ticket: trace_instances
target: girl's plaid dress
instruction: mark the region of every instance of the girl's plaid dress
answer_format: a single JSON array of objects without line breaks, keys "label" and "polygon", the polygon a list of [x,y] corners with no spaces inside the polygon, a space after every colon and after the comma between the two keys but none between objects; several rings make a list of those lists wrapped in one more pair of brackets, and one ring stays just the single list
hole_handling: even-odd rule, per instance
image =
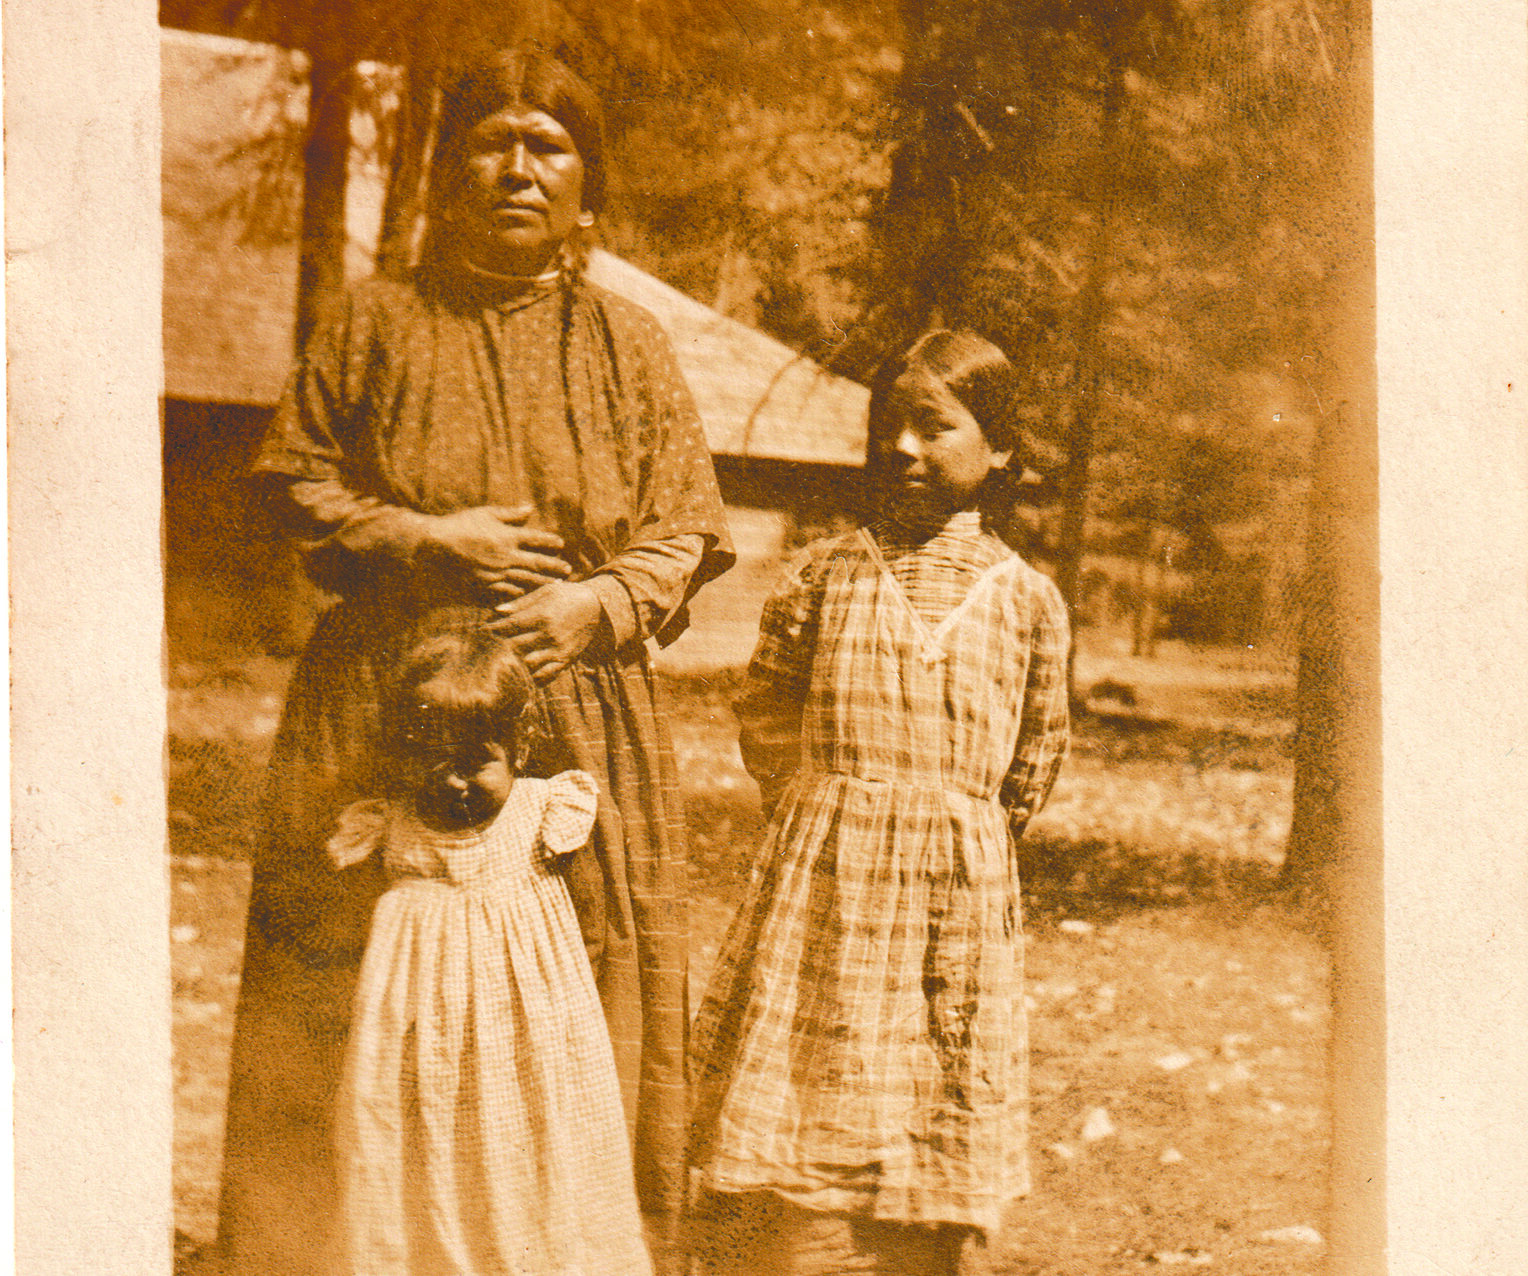
[{"label": "girl's plaid dress", "polygon": [[378,902],[360,972],[334,1122],[340,1197],[340,1249],[335,1268],[343,1276],[643,1276],[650,1272],[633,1178],[631,1152],[609,1036],[567,887],[555,861],[586,844],[595,816],[596,790],[588,774],[569,771],[550,780],[517,778],[502,811],[486,829],[457,833],[430,830],[405,808],[374,800],[347,807],[328,849],[341,868],[381,848],[391,886]]},{"label": "girl's plaid dress", "polygon": [[697,1092],[691,1154],[701,1188],[727,1192],[768,1190],[811,1208],[908,1223],[954,1223],[994,1231],[1006,1203],[1027,1191],[1027,1056],[1019,886],[1009,839],[1047,797],[1067,747],[1067,621],[1058,591],[967,512],[924,539],[890,523],[808,546],[768,606],[740,709],[744,759],[774,814],[695,1026],[692,1053]]}]

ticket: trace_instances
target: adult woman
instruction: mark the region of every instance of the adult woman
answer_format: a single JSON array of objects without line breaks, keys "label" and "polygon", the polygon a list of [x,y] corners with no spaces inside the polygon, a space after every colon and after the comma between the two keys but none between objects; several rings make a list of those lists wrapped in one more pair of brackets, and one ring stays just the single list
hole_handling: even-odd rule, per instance
[{"label": "adult woman", "polygon": [[710,459],[670,350],[649,315],[583,281],[571,265],[573,241],[602,205],[604,172],[600,109],[587,85],[556,59],[517,49],[468,70],[444,97],[424,258],[412,284],[375,281],[356,289],[303,357],[255,467],[317,581],[341,598],[324,616],[295,674],[270,773],[266,827],[257,859],[230,1096],[220,1247],[238,1270],[295,1274],[322,1270],[332,1198],[328,1113],[368,911],[379,885],[372,869],[330,870],[322,849],[335,813],[365,789],[378,716],[378,683],[400,622],[420,608],[454,600],[493,606],[546,693],[559,754],[546,765],[592,772],[602,789],[595,838],[573,866],[570,884],[599,985],[633,1125],[639,1192],[662,1237],[682,1195],[684,982],[683,829],[671,750],[662,726],[642,639],[668,640],[684,626],[687,597],[732,561]]}]

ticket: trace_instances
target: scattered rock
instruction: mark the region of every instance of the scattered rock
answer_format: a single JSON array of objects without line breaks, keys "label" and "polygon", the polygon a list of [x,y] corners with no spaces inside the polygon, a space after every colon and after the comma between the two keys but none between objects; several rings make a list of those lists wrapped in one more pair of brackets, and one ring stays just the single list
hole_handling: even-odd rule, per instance
[{"label": "scattered rock", "polygon": [[1251,1081],[1254,1075],[1251,1069],[1244,1062],[1238,1061],[1220,1069],[1217,1075],[1213,1076],[1206,1085],[1206,1093],[1212,1095],[1220,1094],[1227,1086],[1244,1085]]},{"label": "scattered rock", "polygon": [[1081,1137],[1085,1142],[1092,1143],[1111,1137],[1117,1133],[1117,1128],[1107,1110],[1102,1107],[1094,1107],[1086,1113],[1081,1130]]},{"label": "scattered rock", "polygon": [[192,925],[177,925],[172,928],[171,935],[172,941],[176,943],[193,943],[200,937],[199,929]]},{"label": "scattered rock", "polygon": [[1159,1057],[1154,1061],[1156,1066],[1165,1072],[1175,1072],[1183,1069],[1193,1064],[1196,1060],[1193,1054],[1183,1051],[1176,1051]]},{"label": "scattered rock", "polygon": [[1242,1050],[1251,1044],[1252,1038],[1249,1034],[1241,1033],[1231,1033],[1222,1037],[1218,1046],[1218,1051],[1221,1056],[1229,1060],[1235,1060],[1241,1057]]},{"label": "scattered rock", "polygon": [[1165,1265],[1210,1265],[1213,1261],[1213,1255],[1206,1251],[1195,1249],[1178,1251],[1156,1251],[1150,1254],[1147,1261],[1153,1263]]},{"label": "scattered rock", "polygon": [[1324,1243],[1323,1236],[1315,1229],[1306,1225],[1293,1225],[1264,1231],[1256,1237],[1260,1242],[1276,1244],[1299,1244],[1320,1245]]},{"label": "scattered rock", "polygon": [[1158,1156],[1158,1163],[1164,1165],[1171,1165],[1180,1163],[1184,1161],[1185,1157],[1179,1150],[1174,1147],[1168,1147]]},{"label": "scattered rock", "polygon": [[1067,919],[1060,922],[1058,928],[1063,933],[1078,936],[1085,936],[1093,933],[1095,929],[1093,923],[1078,919]]},{"label": "scattered rock", "polygon": [[1058,1142],[1049,1145],[1044,1149],[1051,1155],[1062,1161],[1070,1161],[1076,1158],[1077,1152],[1067,1144]]}]

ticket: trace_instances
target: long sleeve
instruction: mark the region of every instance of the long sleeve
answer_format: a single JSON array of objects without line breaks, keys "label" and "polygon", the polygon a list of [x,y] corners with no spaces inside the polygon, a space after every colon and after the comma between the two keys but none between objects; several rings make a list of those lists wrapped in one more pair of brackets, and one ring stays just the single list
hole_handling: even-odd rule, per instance
[{"label": "long sleeve", "polygon": [[[284,530],[296,540],[308,571],[318,585],[335,593],[350,593],[363,578],[378,581],[393,575],[404,585],[426,569],[419,555],[428,544],[433,517],[355,493],[337,479],[293,481],[272,492],[271,504]],[[696,533],[665,538],[623,551],[587,580],[596,590],[616,645],[646,638],[660,628],[681,604],[704,549],[704,539]]]},{"label": "long sleeve", "polygon": [[740,723],[740,749],[746,770],[759,783],[765,816],[771,815],[791,776],[800,766],[803,713],[811,678],[825,577],[810,548],[788,566],[781,584],[765,604],[760,625],[760,639],[749,666],[744,690],[733,706]]},{"label": "long sleeve", "polygon": [[639,636],[654,636],[663,646],[677,638],[688,624],[687,601],[699,587],[731,566],[734,556],[711,457],[696,409],[667,337],[648,313],[608,296],[602,302],[603,315],[617,341],[639,428],[629,441],[635,445],[635,518],[626,547],[615,552],[590,579],[595,583],[604,575],[620,582],[631,596]]},{"label": "long sleeve", "polygon": [[706,547],[706,538],[698,533],[686,533],[654,540],[620,552],[587,579],[597,593],[617,646],[633,640],[643,640],[663,630],[688,597],[691,582],[701,564]]},{"label": "long sleeve", "polygon": [[1009,812],[1010,826],[1016,836],[1021,835],[1031,818],[1042,808],[1052,789],[1069,746],[1069,712],[1067,686],[1070,635],[1065,606],[1055,586],[1046,580],[1036,599],[1036,612],[1030,638],[1030,658],[1024,693],[1020,734],[1012,763],[1001,786],[1000,799]]},{"label": "long sleeve", "polygon": [[266,479],[266,504],[280,528],[296,542],[309,576],[322,588],[337,594],[351,594],[364,585],[408,585],[417,577],[421,549],[428,543],[431,516],[354,492],[338,478],[279,481]]},{"label": "long sleeve", "polygon": [[406,584],[414,578],[417,557],[429,534],[431,516],[380,498],[358,482],[357,406],[366,400],[368,373],[378,347],[379,296],[376,289],[364,289],[338,298],[296,365],[252,469],[251,480],[275,524],[296,542],[308,573],[322,589],[347,595],[364,586]]}]

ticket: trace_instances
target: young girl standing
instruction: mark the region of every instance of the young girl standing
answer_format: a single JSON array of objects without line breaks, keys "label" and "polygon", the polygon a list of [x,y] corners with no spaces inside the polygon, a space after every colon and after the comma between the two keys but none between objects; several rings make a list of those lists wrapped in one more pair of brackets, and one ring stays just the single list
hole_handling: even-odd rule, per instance
[{"label": "young girl standing", "polygon": [[597,797],[591,777],[574,770],[543,780],[516,774],[517,754],[526,752],[534,691],[530,675],[507,640],[464,614],[436,614],[404,655],[383,712],[389,751],[384,794],[346,807],[328,847],[337,868],[346,869],[380,855],[388,886],[376,905],[360,971],[334,1121],[340,1200],[338,1273],[353,1276],[643,1276],[649,1272],[613,1053],[588,960],[558,860],[588,842]]},{"label": "young girl standing", "polygon": [[1027,1056],[1019,889],[1011,843],[1048,795],[1067,747],[1067,618],[1057,590],[984,525],[983,504],[1023,445],[1016,432],[1016,372],[998,349],[971,333],[929,333],[884,372],[876,409],[895,444],[893,493],[881,522],[807,546],[767,606],[739,712],[744,763],[760,784],[770,827],[695,1025],[691,1057],[696,1087],[691,1159],[699,1182],[698,1255],[710,1272],[939,1274],[967,1268],[1011,1200],[1026,1191]]}]

